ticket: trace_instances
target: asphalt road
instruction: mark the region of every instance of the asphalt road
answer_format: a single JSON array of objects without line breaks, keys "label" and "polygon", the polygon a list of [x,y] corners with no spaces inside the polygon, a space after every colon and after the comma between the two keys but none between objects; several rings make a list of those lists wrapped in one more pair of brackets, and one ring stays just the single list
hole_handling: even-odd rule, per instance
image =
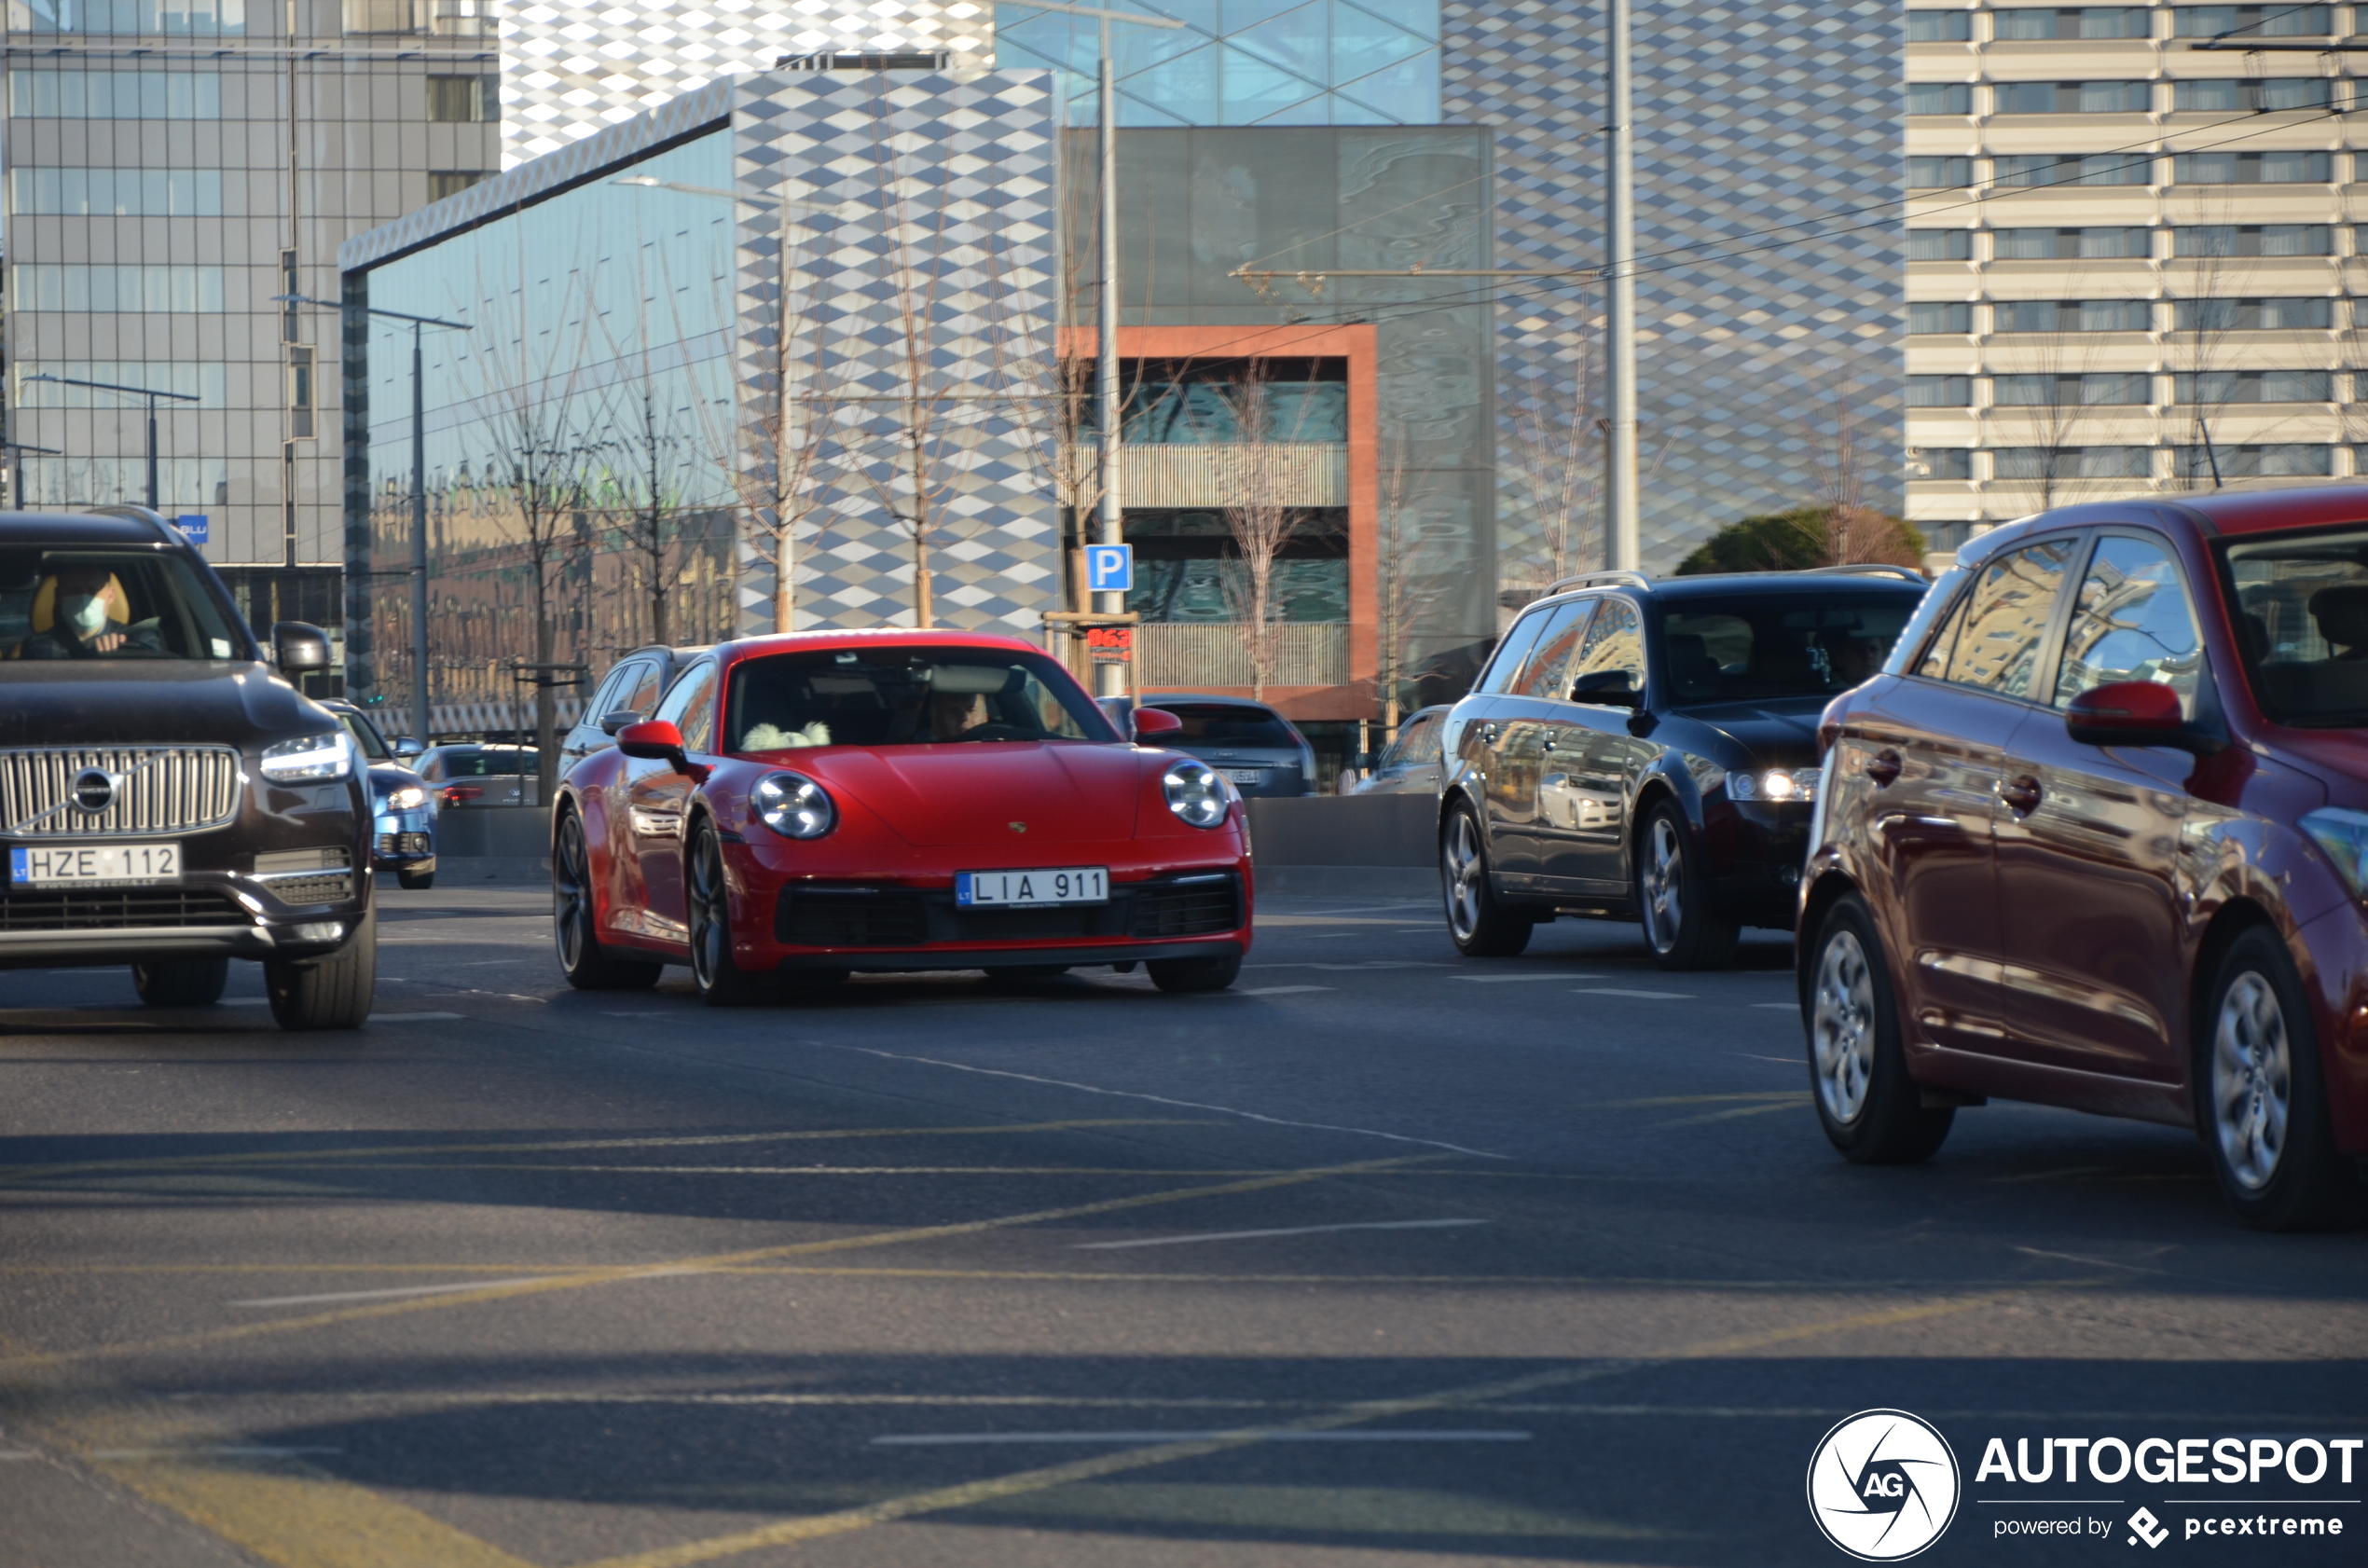
[{"label": "asphalt road", "polygon": [[[144,1013],[121,970],[0,973],[0,1564],[56,1568],[766,1564],[1311,1564],[1521,1561],[1750,1565],[1848,1561],[1817,1534],[1803,1486],[1813,1449],[1840,1418],[1873,1407],[1912,1410],[1946,1434],[1962,1472],[1956,1520],[1921,1561],[2041,1563],[2153,1558],[2120,1521],[2142,1504],[2174,1532],[2158,1555],[2219,1563],[2361,1561],[2368,1454],[2348,1484],[1976,1480],[1987,1441],[2368,1436],[2368,1236],[2262,1237],[2234,1224],[2191,1136],[2013,1105],[1967,1111],[1932,1165],[1861,1171],[1831,1155],[1810,1111],[1783,938],[1762,935],[1728,974],[1663,975],[1627,927],[1560,923],[1518,960],[1460,960],[1428,903],[1272,899],[1237,991],[1183,998],[1101,970],[1002,992],[971,976],[869,980],[763,1011],[704,1011],[679,976],[655,995],[578,996],[558,980],[538,892],[384,892],[379,1013],[358,1035],[290,1037],[269,1030],[253,968],[216,1010]],[[2184,1522],[2234,1498],[2273,1530],[2296,1509],[2348,1525],[2345,1538],[2186,1539]],[[2077,1520],[2086,1537],[2003,1535],[2011,1521]]]}]

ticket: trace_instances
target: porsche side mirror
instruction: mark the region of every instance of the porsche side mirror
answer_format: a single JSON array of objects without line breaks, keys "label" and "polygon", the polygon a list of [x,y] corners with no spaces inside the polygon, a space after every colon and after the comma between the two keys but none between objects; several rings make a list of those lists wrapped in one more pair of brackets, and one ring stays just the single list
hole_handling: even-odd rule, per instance
[{"label": "porsche side mirror", "polygon": [[2170,747],[2200,753],[2219,750],[2222,742],[2187,722],[2178,693],[2170,687],[2155,681],[2136,681],[2106,683],[2076,695],[2067,706],[2065,722],[2070,738],[2084,744]]},{"label": "porsche side mirror", "polygon": [[1180,733],[1184,726],[1180,717],[1163,708],[1137,707],[1134,709],[1132,715],[1134,736],[1138,740],[1150,736]]},{"label": "porsche side mirror", "polygon": [[1572,684],[1569,700],[1579,703],[1636,708],[1643,706],[1643,694],[1634,688],[1630,670],[1604,670],[1580,676]]},{"label": "porsche side mirror", "polygon": [[630,709],[621,709],[602,715],[597,721],[598,727],[605,734],[614,738],[625,726],[640,722],[641,716],[638,711]]},{"label": "porsche side mirror", "polygon": [[392,754],[399,760],[414,759],[423,754],[425,749],[420,741],[412,736],[399,736],[392,742]]},{"label": "porsche side mirror", "polygon": [[281,621],[272,627],[273,658],[277,667],[284,674],[327,669],[331,664],[328,635],[317,626],[297,621]]},{"label": "porsche side mirror", "polygon": [[677,725],[670,722],[652,720],[626,723],[616,732],[618,747],[626,757],[668,762],[679,772],[686,772],[688,768],[685,744]]}]

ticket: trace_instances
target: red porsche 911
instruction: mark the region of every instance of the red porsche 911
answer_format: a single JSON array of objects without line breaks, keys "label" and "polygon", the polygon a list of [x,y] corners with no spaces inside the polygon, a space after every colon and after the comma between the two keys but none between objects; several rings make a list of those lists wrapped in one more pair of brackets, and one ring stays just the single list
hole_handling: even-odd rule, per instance
[{"label": "red porsche 911", "polygon": [[837,981],[855,971],[985,970],[991,978],[1041,977],[1085,965],[1143,966],[1163,991],[1214,992],[1232,983],[1250,943],[1252,884],[1245,806],[1230,783],[1195,758],[1154,747],[1174,716],[1139,708],[1131,743],[1059,664],[1022,640],[956,631],[800,632],[720,644],[687,665],[649,716],[617,729],[617,747],[590,755],[569,774],[555,800],[553,871],[556,946],[570,983],[589,990],[650,986],[667,963],[688,964],[702,998],[720,1006],[759,999],[777,983]]}]

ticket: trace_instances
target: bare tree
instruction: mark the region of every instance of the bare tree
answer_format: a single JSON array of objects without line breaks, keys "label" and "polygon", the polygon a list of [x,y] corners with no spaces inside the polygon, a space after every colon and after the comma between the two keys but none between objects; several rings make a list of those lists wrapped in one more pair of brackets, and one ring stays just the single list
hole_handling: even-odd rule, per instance
[{"label": "bare tree", "polygon": [[1249,359],[1221,398],[1234,436],[1234,472],[1227,477],[1227,488],[1236,497],[1219,509],[1232,550],[1220,566],[1220,582],[1241,643],[1252,669],[1252,695],[1261,697],[1281,657],[1286,606],[1277,591],[1276,565],[1283,552],[1319,526],[1301,498],[1301,465],[1288,448],[1301,433],[1312,399],[1297,398],[1291,430],[1278,433],[1281,412],[1271,362]]}]

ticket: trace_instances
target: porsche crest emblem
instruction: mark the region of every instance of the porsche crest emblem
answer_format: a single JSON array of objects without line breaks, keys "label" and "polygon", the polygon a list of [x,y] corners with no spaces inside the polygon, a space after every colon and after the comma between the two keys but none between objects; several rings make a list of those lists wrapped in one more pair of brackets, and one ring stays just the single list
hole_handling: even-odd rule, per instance
[{"label": "porsche crest emblem", "polygon": [[1006,823],[1010,830],[1015,833],[1024,834],[1027,830],[1027,824],[1024,821],[1015,821]]}]

